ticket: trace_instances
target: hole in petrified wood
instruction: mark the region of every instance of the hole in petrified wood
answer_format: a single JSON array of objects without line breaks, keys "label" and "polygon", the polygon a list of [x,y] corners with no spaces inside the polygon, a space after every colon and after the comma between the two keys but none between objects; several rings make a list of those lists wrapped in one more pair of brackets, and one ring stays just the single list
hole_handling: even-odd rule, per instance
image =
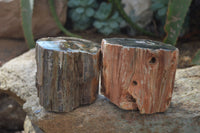
[{"label": "hole in petrified wood", "polygon": [[149,63],[152,64],[156,63],[156,58],[154,57],[152,57]]},{"label": "hole in petrified wood", "polygon": [[133,81],[133,85],[137,85],[137,81]]},{"label": "hole in petrified wood", "polygon": [[126,97],[127,101],[132,102],[134,102],[135,104],[136,100],[131,96],[133,95],[127,94]]}]

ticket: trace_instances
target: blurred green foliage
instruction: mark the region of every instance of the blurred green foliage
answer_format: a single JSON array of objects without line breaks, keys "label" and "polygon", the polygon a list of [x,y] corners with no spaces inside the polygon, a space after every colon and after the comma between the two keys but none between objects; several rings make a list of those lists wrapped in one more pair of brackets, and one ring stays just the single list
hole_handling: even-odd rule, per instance
[{"label": "blurred green foliage", "polygon": [[125,11],[122,3],[121,0],[109,0],[119,13],[121,17],[125,20],[126,23],[130,25],[130,27],[137,31],[141,34],[151,36],[157,37],[155,36],[158,36],[153,33],[148,31],[143,28],[142,28],[132,20],[132,17],[131,19],[129,15],[128,17],[128,15]]},{"label": "blurred green foliage", "polygon": [[196,65],[200,65],[200,48],[195,54],[195,56],[192,61],[192,64]]},{"label": "blurred green foliage", "polygon": [[[155,19],[159,22],[158,27],[159,32],[163,35],[164,33],[164,26],[166,21],[168,6],[169,0],[152,0],[152,2],[151,9],[153,10]],[[189,15],[186,15],[183,25],[180,31],[180,36],[184,35],[184,34],[189,28]],[[177,12],[179,12],[178,9]]]},{"label": "blurred green foliage", "polygon": [[118,32],[120,29],[120,22],[124,21],[123,20],[116,11],[113,12],[112,4],[110,3],[103,2],[99,2],[96,0],[69,0],[68,5],[69,9],[70,8],[68,13],[70,20],[71,18],[73,29],[76,30],[85,30],[93,26],[101,33],[105,35],[109,35],[109,34]]},{"label": "blurred green foliage", "polygon": [[96,0],[69,0],[68,3],[68,7],[70,8],[68,13],[71,20],[72,20],[73,24],[73,29],[76,30],[84,30],[88,28],[92,25],[93,21],[93,17],[95,13],[95,11],[98,6],[98,4]]},{"label": "blurred green foliage", "polygon": [[[134,23],[134,22],[125,12],[122,4],[120,0],[103,0],[105,1],[97,0],[69,0],[68,5],[69,9],[68,14],[72,22],[73,29],[78,30],[85,30],[93,26],[101,33],[107,35],[121,31],[120,30],[120,26],[124,20],[134,29],[145,35],[154,35],[149,32],[144,30]],[[169,44],[175,45],[178,37],[181,33],[182,25],[184,25],[184,27],[188,27],[189,17],[185,17],[188,11],[190,4],[192,0],[152,0],[151,8],[153,11],[156,19],[160,21],[161,25],[161,29],[164,29],[164,24],[165,26],[166,36],[164,42]],[[34,0],[21,0],[21,6],[22,24],[24,32],[25,37],[30,48],[34,46],[34,41],[32,33],[32,16],[33,6]],[[51,12],[57,25],[66,35],[71,36],[80,37],[71,33],[67,30],[62,25],[59,20],[55,10],[54,0],[48,0]],[[186,23],[183,22],[186,20]]]},{"label": "blurred green foliage", "polygon": [[120,28],[120,24],[123,23],[123,19],[120,17],[118,12],[116,11],[112,12],[112,4],[110,3],[102,2],[99,8],[95,14],[94,19],[95,17],[95,22],[94,20],[93,26],[97,29],[98,29],[99,32],[105,35],[110,35],[108,34],[119,32]]},{"label": "blurred green foliage", "polygon": [[54,20],[55,20],[55,22],[58,27],[65,35],[73,37],[81,38],[81,37],[77,35],[72,33],[65,28],[60,21],[57,15],[55,7],[54,0],[48,0],[49,5],[50,9],[52,15]]},{"label": "blurred green foliage", "polygon": [[[31,48],[35,47],[35,43],[33,34],[32,29],[32,17],[34,5],[34,0],[21,0],[20,3],[20,8],[22,19],[22,26],[24,34],[25,39],[27,43],[29,46],[29,48]],[[54,2],[54,0],[48,0],[49,5],[50,9],[50,10],[55,21],[57,26],[61,29],[60,30],[68,36],[74,37],[78,37],[81,38],[81,37],[68,31],[62,24],[59,19],[56,13]]]},{"label": "blurred green foliage", "polygon": [[190,5],[192,0],[169,0],[168,9],[167,17],[165,27],[166,36],[164,40],[165,43],[170,43],[168,44],[176,45],[177,39],[180,34],[184,21]]},{"label": "blurred green foliage", "polygon": [[155,19],[159,21],[160,24],[159,29],[159,33],[160,31],[163,35],[164,33],[164,27],[163,29],[166,19],[167,12],[168,6],[168,4],[169,0],[152,0],[152,2],[151,9],[152,9],[154,13]]},{"label": "blurred green foliage", "polygon": [[29,48],[33,48],[35,45],[34,39],[32,31],[32,16],[33,10],[34,0],[21,0],[20,2],[21,10],[22,22],[22,26],[24,34],[26,41],[29,46]]}]

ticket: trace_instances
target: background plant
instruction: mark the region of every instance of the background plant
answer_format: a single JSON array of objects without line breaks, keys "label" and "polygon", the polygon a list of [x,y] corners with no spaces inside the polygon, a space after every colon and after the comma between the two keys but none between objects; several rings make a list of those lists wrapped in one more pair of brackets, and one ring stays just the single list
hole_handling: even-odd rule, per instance
[{"label": "background plant", "polygon": [[167,13],[168,5],[169,0],[152,0],[152,2],[151,9],[153,10],[155,19],[157,20],[159,24],[158,23],[159,28],[159,32],[163,32],[161,33],[164,34],[164,28],[163,28],[165,24],[166,18]]},{"label": "background plant", "polygon": [[68,15],[72,22],[73,29],[76,30],[85,30],[93,26],[97,29],[97,31],[105,35],[110,35],[108,34],[119,32],[120,28],[120,24],[123,20],[119,15],[117,11],[114,11],[111,3],[105,2],[100,2],[96,0],[69,0],[68,5],[70,9],[69,10]]},{"label": "background plant", "polygon": [[[91,23],[93,23],[93,25],[98,31],[99,32],[105,35],[108,35],[112,33],[116,33],[116,32],[120,31],[120,23],[122,23],[123,19],[134,29],[138,31],[139,33],[151,36],[155,36],[156,35],[139,27],[125,12],[122,5],[121,0],[108,0],[107,2],[95,0],[82,0],[84,1],[78,0],[69,0],[68,7],[69,5],[70,9],[68,13],[69,18],[72,20],[73,25],[73,29],[78,30],[84,30],[89,28]],[[90,7],[91,14],[87,14],[87,11]],[[96,9],[98,7],[97,11],[93,13],[94,9]]]},{"label": "background plant", "polygon": [[24,33],[24,35],[28,45],[29,45],[29,48],[33,48],[35,44],[33,35],[32,30],[32,17],[34,2],[34,0],[21,0],[21,9],[22,21],[22,25]]},{"label": "background plant", "polygon": [[116,9],[120,14],[123,19],[127,22],[127,25],[128,23],[131,27],[132,28],[142,34],[150,36],[155,36],[153,37],[158,36],[153,33],[148,31],[143,28],[142,28],[135,23],[126,13],[124,10],[123,6],[121,2],[121,0],[108,0],[112,3],[113,7],[116,7]]},{"label": "background plant", "polygon": [[165,36],[164,42],[167,43],[174,45],[176,44],[178,36],[179,36],[182,26],[184,22],[185,17],[187,13],[192,0],[169,0],[168,9],[167,18],[165,26],[166,38]]},{"label": "background plant", "polygon": [[96,0],[69,0],[68,3],[68,7],[70,8],[68,13],[69,17],[72,21],[72,25],[74,30],[84,30],[90,27],[91,27],[91,26],[93,22],[93,18],[95,14],[95,11],[98,6],[98,4]]},{"label": "background plant", "polygon": [[59,19],[57,15],[55,7],[54,0],[48,0],[51,13],[56,23],[56,24],[63,33],[68,36],[81,38],[81,37],[68,31],[62,24]]},{"label": "background plant", "polygon": [[[120,0],[109,0],[110,3],[108,3],[102,2],[99,7],[99,8],[95,14],[95,11],[99,2],[96,0],[69,0],[68,6],[72,9],[69,12],[69,16],[71,17],[73,24],[74,29],[80,30],[84,30],[88,28],[93,24],[94,28],[95,26],[99,32],[104,34],[107,35],[118,32],[120,28],[120,22],[122,21],[121,17],[135,29],[144,34],[148,35],[152,35],[152,33],[146,31],[141,28],[134,23],[128,16],[123,9],[122,5]],[[21,0],[21,4],[22,24],[25,37],[25,38],[30,48],[34,47],[35,44],[33,35],[32,30],[32,16],[33,6],[34,0]],[[58,27],[68,36],[80,37],[70,32],[62,25],[57,16],[54,4],[54,0],[48,0],[51,13]],[[115,6],[117,7],[115,12]]]},{"label": "background plant", "polygon": [[[23,33],[24,31],[24,36],[28,45],[29,45],[29,48],[33,48],[35,45],[35,43],[32,31],[32,16],[34,5],[34,0],[22,0],[20,1],[21,9],[22,23]],[[57,16],[54,4],[54,0],[48,0],[50,8],[50,10],[55,21],[57,26],[61,29],[62,32],[63,30],[63,34],[64,33],[68,36],[77,37],[81,37],[70,32],[66,29],[64,27],[61,23]]]},{"label": "background plant", "polygon": [[[79,30],[84,30],[88,28],[93,25],[100,33],[107,35],[118,32],[120,29],[120,23],[124,20],[135,30],[139,31],[142,35],[155,36],[155,34],[145,30],[134,23],[134,21],[128,16],[124,10],[122,5],[121,0],[110,0],[106,1],[94,0],[69,0],[68,5],[70,7],[69,16],[72,20],[74,29]],[[184,21],[188,11],[192,0],[152,0],[152,5],[151,7],[154,12],[155,16],[161,23],[162,30],[165,23],[164,29],[166,34],[164,42],[169,44],[176,45],[177,40],[181,32],[182,26],[188,27],[186,23],[188,18]],[[34,4],[34,0],[21,0],[21,7],[22,25],[24,33],[25,38],[30,48],[34,47],[35,44],[34,39],[32,32],[32,15]],[[68,36],[80,37],[70,32],[63,26],[59,20],[55,9],[54,0],[48,0],[51,13],[58,27]],[[197,60],[200,60],[199,53],[198,51],[193,62],[197,62]]]},{"label": "background plant", "polygon": [[[166,35],[164,41],[162,42],[167,43],[174,45],[176,45],[178,37],[181,31],[182,27],[183,24],[186,16],[189,9],[190,3],[191,5],[192,0],[169,0],[168,9],[167,18],[166,23],[164,28],[165,28]],[[200,64],[200,50],[198,50],[194,57],[192,61],[193,64]],[[186,23],[185,25],[187,25]]]},{"label": "background plant", "polygon": [[108,34],[119,32],[120,28],[120,24],[123,23],[123,19],[120,17],[118,12],[116,11],[113,12],[113,8],[111,3],[102,2],[99,8],[95,14],[94,19],[95,17],[95,20],[93,24],[93,26],[97,29],[98,29],[99,32],[104,34],[105,35],[110,35]]},{"label": "background plant", "polygon": [[200,48],[196,53],[192,61],[192,64],[196,65],[200,65]]}]

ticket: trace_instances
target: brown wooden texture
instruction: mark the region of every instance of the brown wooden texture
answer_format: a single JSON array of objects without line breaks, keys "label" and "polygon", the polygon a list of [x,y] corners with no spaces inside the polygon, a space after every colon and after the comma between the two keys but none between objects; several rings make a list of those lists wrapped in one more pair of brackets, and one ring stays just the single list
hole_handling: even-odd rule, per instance
[{"label": "brown wooden texture", "polygon": [[38,89],[38,95],[40,100],[40,104],[45,107],[45,109],[49,111],[62,112],[68,112],[82,105],[89,104],[95,101],[98,93],[99,77],[99,60],[100,50],[98,45],[92,42],[86,40],[74,38],[61,37],[59,38],[47,38],[41,39],[37,41],[36,50],[37,71],[36,76],[36,85]]},{"label": "brown wooden texture", "polygon": [[164,44],[159,42],[148,40],[123,39],[117,38],[112,38],[110,39],[103,39],[101,47],[102,55],[102,67],[103,65],[101,76],[102,93],[112,102],[121,108],[127,110],[134,110],[139,109],[141,114],[150,114],[158,112],[164,112],[168,107],[170,103],[172,96],[175,74],[178,57],[178,49],[170,45]]}]

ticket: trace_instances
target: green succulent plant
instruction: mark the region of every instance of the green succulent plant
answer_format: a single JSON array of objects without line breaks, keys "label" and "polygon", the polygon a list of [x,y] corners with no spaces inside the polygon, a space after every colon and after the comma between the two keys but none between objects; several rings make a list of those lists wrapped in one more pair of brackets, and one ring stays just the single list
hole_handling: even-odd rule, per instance
[{"label": "green succulent plant", "polygon": [[95,20],[93,24],[94,27],[98,29],[97,30],[101,33],[105,35],[110,35],[108,34],[119,32],[120,28],[120,25],[123,21],[123,19],[122,19],[117,11],[112,12],[112,4],[110,3],[102,2],[99,8],[95,14],[94,19],[95,17]]},{"label": "green succulent plant", "polygon": [[[154,12],[156,20],[158,20],[160,23],[159,30],[161,34],[164,34],[164,26],[168,25],[169,24],[165,22],[169,20],[170,16],[172,16],[176,17],[177,14],[182,14],[182,15],[180,19],[182,20],[176,24],[181,22],[183,26],[178,27],[174,30],[178,30],[177,33],[178,33],[175,38],[174,40],[177,40],[175,39],[179,36],[185,35],[183,34],[188,30],[189,24],[189,16],[187,15],[188,7],[187,8],[189,0],[183,1],[175,0],[177,1],[167,0],[152,0],[152,3],[151,8]],[[174,12],[174,13],[167,17],[167,12],[169,9],[169,12]],[[171,42],[174,46],[175,41]],[[184,8],[181,8],[181,6],[184,6]],[[181,4],[178,3],[180,2]]]},{"label": "green succulent plant", "polygon": [[29,46],[29,48],[33,48],[35,45],[34,39],[32,31],[32,16],[34,4],[34,0],[21,0],[20,3],[21,8],[22,22],[22,26],[24,34],[26,41]]},{"label": "green succulent plant", "polygon": [[192,0],[169,0],[168,9],[167,17],[165,27],[164,27],[166,34],[166,38],[165,36],[164,42],[167,43],[174,45],[176,45],[177,40],[181,32],[182,28],[182,27],[184,24],[186,16],[189,9],[190,3],[191,5]]},{"label": "green succulent plant", "polygon": [[93,19],[94,13],[95,15],[95,10],[98,6],[98,4],[96,0],[69,0],[68,3],[68,7],[70,8],[68,14],[69,12],[69,16],[73,23],[73,29],[76,30],[84,30],[88,28],[92,25]]},{"label": "green succulent plant", "polygon": [[[26,41],[29,46],[29,48],[31,48],[35,47],[35,43],[33,34],[32,29],[32,17],[34,5],[34,0],[20,0],[20,10],[22,18],[22,26],[24,34],[24,35]],[[55,5],[54,4],[54,0],[48,0],[49,5],[51,13],[56,23],[56,24],[64,34],[69,35],[67,36],[77,37],[81,38],[81,37],[77,35],[70,32],[66,29],[65,28],[60,21],[56,13]]]},{"label": "green succulent plant", "polygon": [[164,17],[165,19],[166,16],[168,5],[169,0],[152,0],[152,2],[151,9],[155,12],[157,17],[162,17],[163,18]]},{"label": "green succulent plant", "polygon": [[159,21],[161,26],[159,27],[159,31],[163,33],[161,34],[164,34],[164,28],[163,28],[165,24],[166,18],[167,13],[168,5],[169,0],[152,0],[152,3],[151,8],[153,11],[155,15],[156,20],[157,20]]}]

